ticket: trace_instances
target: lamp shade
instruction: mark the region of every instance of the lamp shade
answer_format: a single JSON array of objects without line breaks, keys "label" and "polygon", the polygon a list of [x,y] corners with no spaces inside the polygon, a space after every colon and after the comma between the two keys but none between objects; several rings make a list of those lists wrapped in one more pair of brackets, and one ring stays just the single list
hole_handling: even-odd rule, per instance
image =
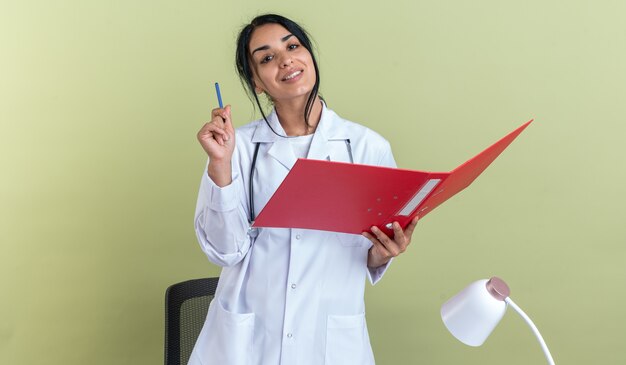
[{"label": "lamp shade", "polygon": [[496,277],[485,279],[474,282],[443,304],[441,311],[442,320],[449,331],[460,341],[471,346],[481,346],[486,339],[497,325],[505,313],[507,305],[505,300],[509,295],[509,289],[505,282]]}]

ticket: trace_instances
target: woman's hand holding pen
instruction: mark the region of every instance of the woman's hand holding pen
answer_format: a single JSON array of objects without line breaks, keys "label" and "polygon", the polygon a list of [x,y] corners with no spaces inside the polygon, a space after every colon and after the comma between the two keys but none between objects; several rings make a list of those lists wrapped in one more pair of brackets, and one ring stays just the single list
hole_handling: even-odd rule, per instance
[{"label": "woman's hand holding pen", "polygon": [[407,248],[411,241],[412,235],[418,221],[418,217],[416,216],[403,231],[398,222],[393,222],[393,227],[394,235],[393,240],[377,227],[372,227],[371,232],[363,232],[362,235],[369,239],[373,244],[368,253],[368,267],[378,267],[385,264],[391,260],[391,258],[396,257],[406,251]]},{"label": "woman's hand holding pen", "polygon": [[231,108],[228,104],[225,108],[214,108],[211,113],[212,119],[201,128],[197,135],[198,140],[209,157],[208,174],[215,184],[221,187],[225,186],[231,183],[232,176],[231,167],[231,160],[235,146],[235,131],[232,124],[231,115]]}]

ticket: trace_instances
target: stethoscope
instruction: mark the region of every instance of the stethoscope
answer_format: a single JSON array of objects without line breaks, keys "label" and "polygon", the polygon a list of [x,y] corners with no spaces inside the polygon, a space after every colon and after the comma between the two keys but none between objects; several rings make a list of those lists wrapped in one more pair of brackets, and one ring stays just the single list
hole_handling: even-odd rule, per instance
[{"label": "stethoscope", "polygon": [[[249,191],[250,223],[251,227],[254,222],[256,215],[255,216],[254,199],[254,187],[253,180],[254,174],[256,167],[256,163],[260,145],[257,141],[255,144],[255,149],[253,155],[250,171],[249,186]],[[350,139],[344,139],[348,153],[350,161],[350,163],[354,163],[353,155],[351,146]],[[254,228],[250,227],[248,231],[248,236],[255,238],[258,234],[258,228]]]}]

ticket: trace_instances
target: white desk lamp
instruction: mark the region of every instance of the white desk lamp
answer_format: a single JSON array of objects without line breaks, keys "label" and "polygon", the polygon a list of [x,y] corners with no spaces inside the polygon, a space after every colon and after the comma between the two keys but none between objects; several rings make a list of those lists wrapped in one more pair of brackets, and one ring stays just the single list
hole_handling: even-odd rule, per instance
[{"label": "white desk lamp", "polygon": [[506,283],[498,277],[493,277],[488,280],[480,280],[471,284],[442,305],[441,312],[442,320],[450,332],[460,341],[471,346],[481,346],[504,315],[507,305],[511,306],[525,321],[530,327],[540,343],[549,364],[554,365],[552,357],[539,331],[531,320],[509,297],[510,291]]}]

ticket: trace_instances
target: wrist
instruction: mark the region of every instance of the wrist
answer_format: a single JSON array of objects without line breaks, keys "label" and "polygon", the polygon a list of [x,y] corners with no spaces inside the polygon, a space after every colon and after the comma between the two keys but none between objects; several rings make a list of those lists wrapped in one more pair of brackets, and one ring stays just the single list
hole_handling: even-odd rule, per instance
[{"label": "wrist", "polygon": [[210,160],[209,164],[207,168],[207,172],[209,177],[217,186],[222,187],[229,185],[232,181],[232,170],[230,161],[217,160]]},{"label": "wrist", "polygon": [[367,266],[370,268],[376,268],[384,265],[388,263],[390,259],[386,259],[382,257],[375,255],[373,251],[374,247],[371,247],[368,252],[368,257]]}]

